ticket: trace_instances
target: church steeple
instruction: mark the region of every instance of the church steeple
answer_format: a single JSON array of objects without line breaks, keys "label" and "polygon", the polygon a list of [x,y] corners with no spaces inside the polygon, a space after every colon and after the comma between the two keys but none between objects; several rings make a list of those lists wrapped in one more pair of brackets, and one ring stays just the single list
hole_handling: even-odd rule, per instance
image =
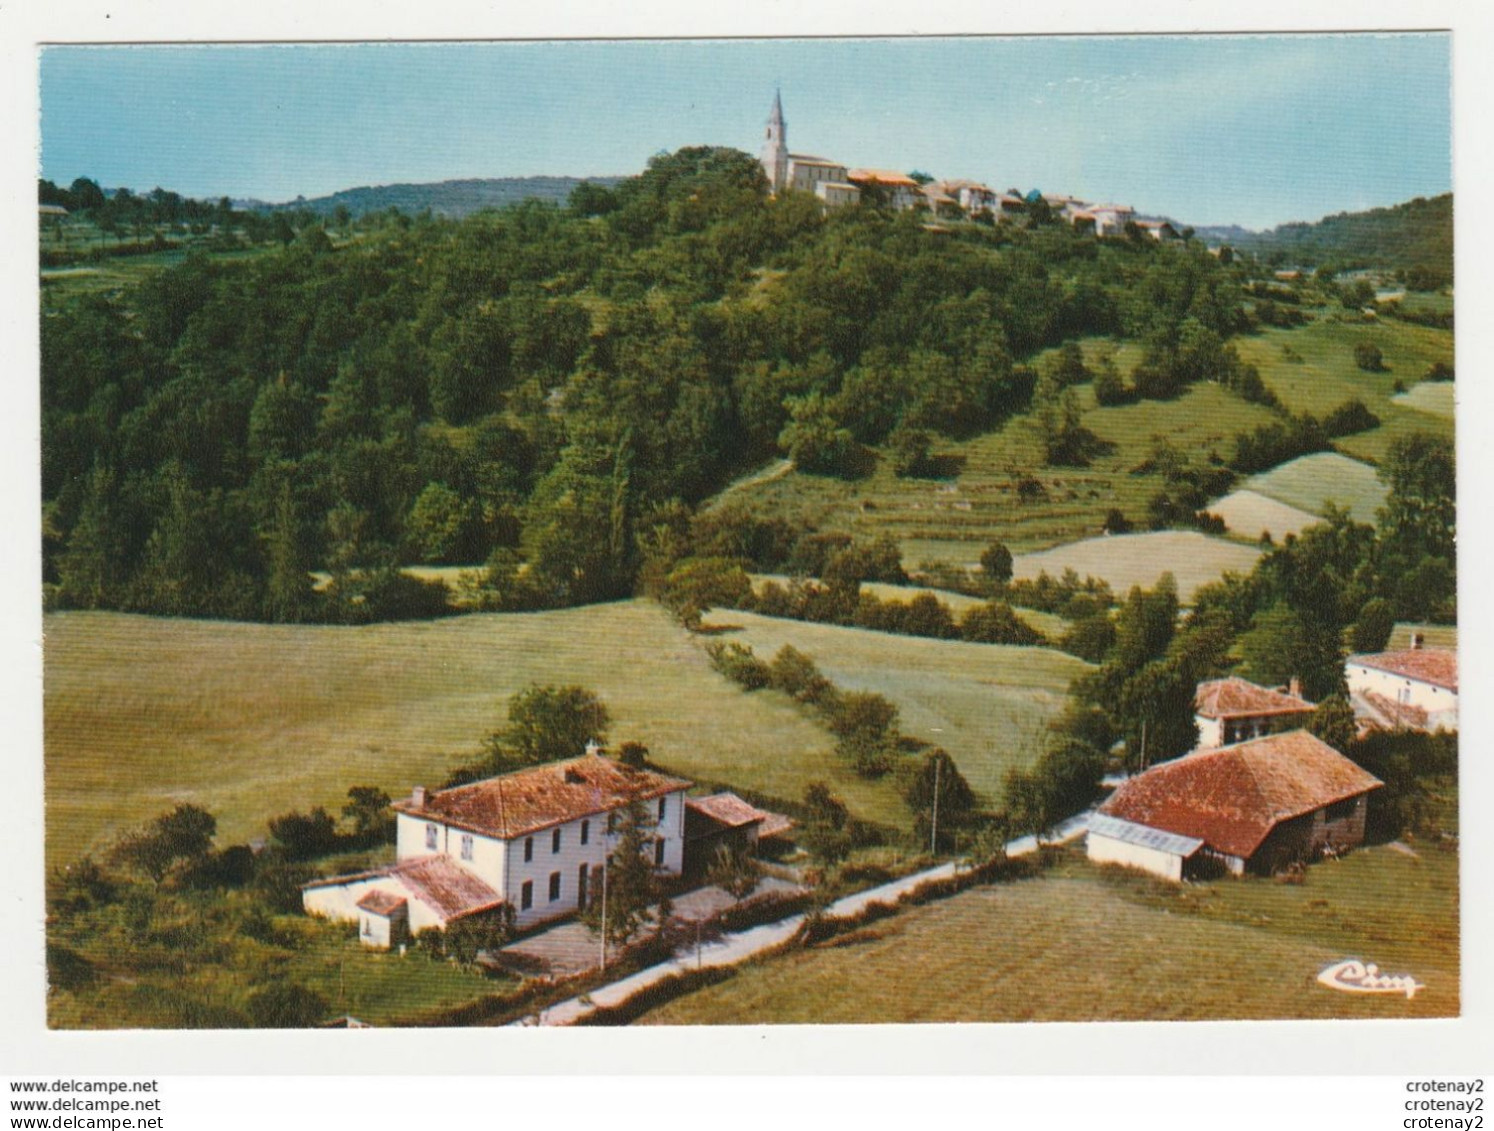
[{"label": "church steeple", "polygon": [[786,139],[786,123],[782,109],[780,93],[775,89],[775,96],[767,123],[764,143],[761,153],[761,162],[770,185],[771,192],[776,195],[782,191],[786,183],[788,167],[788,151]]}]

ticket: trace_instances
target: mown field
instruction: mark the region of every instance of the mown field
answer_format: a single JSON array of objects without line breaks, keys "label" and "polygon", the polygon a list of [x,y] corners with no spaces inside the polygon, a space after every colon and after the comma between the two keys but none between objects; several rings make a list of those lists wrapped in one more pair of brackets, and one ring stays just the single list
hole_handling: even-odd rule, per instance
[{"label": "mown field", "polygon": [[1455,414],[1455,391],[1454,382],[1424,382],[1411,387],[1406,393],[1394,396],[1392,400],[1395,404],[1452,420]]},{"label": "mown field", "polygon": [[1285,534],[1294,534],[1321,521],[1320,516],[1285,504],[1248,489],[1235,491],[1209,504],[1206,510],[1224,520],[1231,534],[1250,540],[1257,540],[1266,535],[1279,542]]},{"label": "mown field", "polygon": [[844,688],[882,693],[900,708],[902,731],[946,748],[971,784],[989,800],[999,799],[1003,776],[1010,766],[1030,764],[1038,756],[1047,724],[1063,707],[1069,682],[1088,668],[1082,661],[1051,649],[998,646],[897,636],[863,630],[764,617],[732,610],[717,610],[706,621],[720,631],[719,639],[744,643],[766,660],[787,643],[812,657],[825,675]]},{"label": "mown field", "polygon": [[904,824],[908,815],[891,782],[866,783],[849,774],[833,751],[833,739],[804,710],[778,695],[747,695],[711,669],[700,639],[689,636],[655,605],[635,601],[537,614],[473,615],[438,621],[358,627],[280,626],[163,619],[111,613],[57,613],[45,617],[44,690],[48,862],[56,865],[104,847],[119,833],[182,801],[202,805],[217,815],[223,844],[264,836],[267,817],[321,805],[336,813],[352,784],[374,785],[404,797],[415,784],[438,785],[452,767],[475,755],[484,736],[503,724],[508,697],[530,683],[578,683],[599,693],[613,715],[611,739],[644,741],[656,761],[689,777],[730,782],[774,796],[799,798],[809,780],[830,780],[855,814],[869,819]]},{"label": "mown field", "polygon": [[[863,1023],[1252,1019],[1390,1019],[1454,1016],[1459,1012],[1458,862],[1455,851],[1420,845],[1414,858],[1382,845],[1313,866],[1300,886],[1253,878],[1174,886],[1133,871],[1094,868],[1072,849],[1063,864],[1039,878],[977,889],[911,910],[828,944],[746,965],[733,978],[665,1005],[642,1018],[648,1024]],[[1409,973],[1426,987],[1414,995],[1348,995],[1316,984],[1319,970],[1349,957],[1375,963],[1386,973]]]},{"label": "mown field", "polygon": [[1295,508],[1315,514],[1323,514],[1328,504],[1344,508],[1359,522],[1374,522],[1376,513],[1386,500],[1388,489],[1369,465],[1340,454],[1324,452],[1302,457],[1245,480],[1245,488]]},{"label": "mown field", "polygon": [[1181,601],[1187,604],[1198,587],[1218,579],[1226,571],[1248,573],[1261,553],[1254,547],[1192,531],[1170,531],[1104,536],[1059,546],[1043,552],[1017,555],[1014,562],[1015,577],[1034,578],[1044,571],[1055,577],[1072,568],[1080,577],[1091,576],[1106,580],[1117,593],[1124,594],[1133,586],[1153,587],[1165,572],[1173,574]]}]

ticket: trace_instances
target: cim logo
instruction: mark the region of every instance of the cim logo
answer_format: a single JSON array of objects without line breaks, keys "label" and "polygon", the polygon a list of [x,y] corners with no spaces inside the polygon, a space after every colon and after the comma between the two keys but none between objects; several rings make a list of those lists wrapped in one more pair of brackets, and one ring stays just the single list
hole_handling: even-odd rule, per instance
[{"label": "cim logo", "polygon": [[1342,961],[1327,967],[1317,977],[1318,982],[1328,987],[1342,991],[1356,993],[1404,993],[1409,1000],[1418,990],[1426,987],[1409,975],[1383,975],[1376,964],[1351,960]]}]

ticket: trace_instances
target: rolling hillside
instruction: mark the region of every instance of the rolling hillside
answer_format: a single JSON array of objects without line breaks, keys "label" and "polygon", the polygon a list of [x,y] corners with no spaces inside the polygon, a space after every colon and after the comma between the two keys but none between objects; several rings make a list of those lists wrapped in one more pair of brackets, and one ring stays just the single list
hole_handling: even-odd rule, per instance
[{"label": "rolling hillside", "polygon": [[1453,266],[1453,196],[1449,193],[1430,198],[1418,198],[1395,206],[1329,216],[1315,222],[1288,223],[1259,234],[1235,227],[1199,228],[1197,234],[1213,242],[1221,242],[1264,256],[1280,254],[1286,262],[1304,266],[1336,265],[1407,269],[1418,266],[1436,269],[1451,277]]},{"label": "rolling hillside", "polygon": [[580,178],[561,176],[533,176],[518,178],[486,178],[451,180],[433,183],[412,183],[356,187],[320,197],[267,205],[251,201],[252,206],[273,210],[307,209],[319,215],[331,215],[339,206],[346,207],[353,217],[394,208],[411,216],[429,209],[435,215],[458,219],[482,210],[500,208],[529,199],[564,204],[578,184],[589,183],[612,187],[624,179],[619,176]]}]

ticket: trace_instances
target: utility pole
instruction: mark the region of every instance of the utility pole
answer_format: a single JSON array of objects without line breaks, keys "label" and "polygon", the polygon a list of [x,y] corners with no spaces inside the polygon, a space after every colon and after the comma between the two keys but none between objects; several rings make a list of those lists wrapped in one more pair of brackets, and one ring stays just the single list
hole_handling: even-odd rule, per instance
[{"label": "utility pole", "polygon": [[604,858],[602,868],[601,903],[600,961],[601,967],[604,970],[607,962],[607,894],[608,864],[610,853],[607,852],[607,844],[604,838]]},{"label": "utility pole", "polygon": [[939,800],[940,773],[942,766],[942,760],[935,757],[935,770],[931,825],[931,836],[930,847],[931,855],[936,855],[938,807]]}]

